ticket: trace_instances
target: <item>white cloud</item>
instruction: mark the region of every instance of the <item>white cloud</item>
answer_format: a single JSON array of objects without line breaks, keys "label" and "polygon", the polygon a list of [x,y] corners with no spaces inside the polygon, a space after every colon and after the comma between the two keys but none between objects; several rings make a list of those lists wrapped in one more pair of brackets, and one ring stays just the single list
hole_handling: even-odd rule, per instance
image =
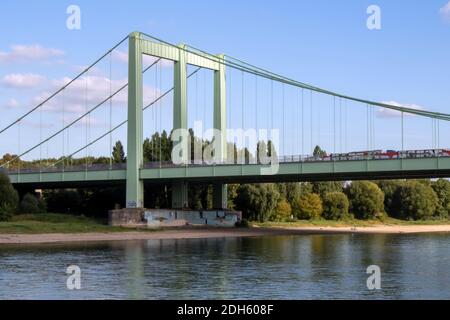
[{"label": "white cloud", "polygon": [[6,75],[1,79],[0,83],[4,86],[10,88],[32,88],[37,86],[41,84],[45,79],[45,77],[41,76],[41,75],[29,73],[21,74],[15,73],[17,74],[10,74]]},{"label": "white cloud", "polygon": [[[75,123],[74,126],[79,128],[88,126],[92,128],[108,128],[110,124],[103,120],[100,120],[95,117],[91,116],[89,117],[84,117]],[[65,117],[64,120],[65,126],[78,118],[76,116],[73,116],[69,117]],[[64,118],[60,118],[61,122]],[[90,137],[93,138],[95,137]]]},{"label": "white cloud", "polygon": [[10,52],[4,52],[0,51],[0,63],[22,62],[31,61],[47,60],[47,59],[55,57],[60,57],[64,55],[64,53],[62,50],[51,48],[46,48],[40,45],[12,45]]},{"label": "white cloud", "polygon": [[439,11],[442,17],[448,21],[450,21],[450,0],[448,3],[441,8],[440,9]]},{"label": "white cloud", "polygon": [[16,108],[20,106],[19,102],[16,99],[12,98],[8,100],[4,105],[4,107],[9,108]]},{"label": "white cloud", "polygon": [[[62,92],[53,98],[42,107],[44,111],[62,113],[64,104],[64,113],[81,114],[86,111],[86,104],[89,110],[97,105],[127,83],[127,79],[115,80],[110,81],[108,78],[100,76],[90,76],[80,78],[72,83]],[[38,96],[34,97],[32,104],[36,105],[48,98],[51,94],[59,89],[69,82],[70,78],[64,78],[51,81],[51,89],[41,92]],[[157,89],[144,84],[144,104],[147,105],[157,97],[161,92]],[[115,95],[113,99],[114,106],[125,106],[128,100],[127,89],[125,88]],[[108,105],[108,101],[103,105]]]},{"label": "white cloud", "polygon": [[[377,111],[377,116],[381,118],[397,118],[401,117],[401,112],[396,110],[379,107]],[[383,104],[392,105],[397,107],[401,107],[408,108],[418,110],[424,110],[424,108],[418,105],[414,104],[402,104],[395,101],[384,101],[382,102]],[[413,114],[408,113],[404,113],[404,116],[413,116]]]}]

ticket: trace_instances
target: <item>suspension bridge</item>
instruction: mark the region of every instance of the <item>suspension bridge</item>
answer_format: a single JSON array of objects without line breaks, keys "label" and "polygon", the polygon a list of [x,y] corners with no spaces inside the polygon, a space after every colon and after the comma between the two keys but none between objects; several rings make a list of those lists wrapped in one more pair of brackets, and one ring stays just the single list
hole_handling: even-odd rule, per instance
[{"label": "suspension bridge", "polygon": [[[214,187],[214,207],[226,208],[228,183],[411,178],[450,177],[450,150],[446,144],[450,135],[449,114],[358,98],[324,89],[288,78],[224,54],[214,55],[185,44],[175,45],[140,32],[132,32],[75,77],[66,80],[53,92],[48,94],[34,107],[0,129],[1,144],[6,154],[0,162],[0,169],[9,175],[11,182],[17,187],[40,189],[49,188],[69,188],[126,184],[126,205],[130,208],[143,208],[144,183],[172,183],[172,208],[187,208],[187,187],[192,182],[212,183]],[[211,161],[196,157],[190,141],[199,140],[201,156],[209,144],[215,146]],[[163,140],[165,132],[170,136],[175,129],[192,129],[194,136],[189,139]],[[126,62],[126,70],[116,69],[118,80],[113,78],[113,60],[118,57]],[[124,141],[127,159],[117,159],[117,148],[116,140]],[[183,162],[175,161],[167,148],[181,150],[177,155]],[[261,149],[271,162],[263,162],[260,156]],[[208,133],[208,129],[215,129],[217,133]]]}]

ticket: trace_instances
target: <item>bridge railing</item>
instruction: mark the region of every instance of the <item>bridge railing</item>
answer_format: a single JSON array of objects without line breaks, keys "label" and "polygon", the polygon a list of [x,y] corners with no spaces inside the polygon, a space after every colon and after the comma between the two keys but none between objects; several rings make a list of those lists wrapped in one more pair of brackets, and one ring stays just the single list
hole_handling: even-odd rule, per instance
[{"label": "bridge railing", "polygon": [[[413,159],[450,157],[450,149],[431,149],[429,150],[385,151],[367,151],[355,152],[344,154],[316,155],[308,155],[304,156],[300,155],[283,156],[278,158],[279,163],[300,163],[323,162],[350,161],[373,160]],[[1,172],[9,174],[46,173],[74,172],[87,171],[126,170],[126,163],[121,163],[105,164],[96,164],[68,165],[64,166],[58,165],[41,168],[37,167],[1,169]],[[171,161],[151,162],[143,163],[142,169],[168,168],[185,167],[183,166],[193,167],[217,166],[232,165],[252,165],[259,164],[254,160],[243,163],[234,163],[226,162],[210,164],[205,162],[200,163],[192,161],[186,165],[175,164]]]}]

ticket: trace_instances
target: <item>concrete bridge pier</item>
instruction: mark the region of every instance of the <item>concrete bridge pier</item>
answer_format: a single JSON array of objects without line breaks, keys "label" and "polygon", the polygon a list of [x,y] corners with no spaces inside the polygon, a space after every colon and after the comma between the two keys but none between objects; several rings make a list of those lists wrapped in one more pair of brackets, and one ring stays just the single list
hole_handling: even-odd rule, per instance
[{"label": "concrete bridge pier", "polygon": [[228,189],[226,184],[219,183],[215,183],[214,185],[213,183],[213,208],[216,209],[227,209],[228,205],[227,204],[228,201],[227,194]]}]

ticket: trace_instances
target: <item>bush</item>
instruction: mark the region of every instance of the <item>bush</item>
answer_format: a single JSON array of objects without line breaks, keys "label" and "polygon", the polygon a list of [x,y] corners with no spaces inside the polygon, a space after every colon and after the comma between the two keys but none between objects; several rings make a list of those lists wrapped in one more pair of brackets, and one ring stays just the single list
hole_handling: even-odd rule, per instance
[{"label": "bush", "polygon": [[367,181],[354,181],[347,189],[347,195],[350,205],[350,209],[354,214],[356,218],[363,219],[367,219],[382,218],[384,215],[384,194],[377,185],[371,182]]},{"label": "bush", "polygon": [[339,220],[348,217],[349,203],[347,196],[341,192],[329,192],[331,193],[326,193],[322,200],[323,200],[323,215],[325,219],[332,220]]},{"label": "bush", "polygon": [[38,199],[33,195],[29,193],[25,194],[25,195],[20,203],[19,209],[20,213],[26,214],[30,214],[39,213],[40,211],[38,205]]},{"label": "bush", "polygon": [[247,219],[243,219],[240,221],[236,222],[235,226],[238,227],[245,228],[249,228],[250,224],[248,220]]},{"label": "bush", "polygon": [[400,214],[400,218],[419,220],[432,218],[436,211],[438,204],[438,198],[432,188],[428,185],[415,181],[408,181],[403,186],[398,189],[398,198],[401,199]]},{"label": "bush", "polygon": [[275,211],[274,220],[277,221],[283,221],[287,220],[291,218],[292,210],[291,206],[287,201],[286,199],[281,199],[283,200],[279,201]]},{"label": "bush", "polygon": [[436,211],[435,216],[442,219],[448,219],[450,214],[450,181],[444,179],[440,179],[432,183],[432,187],[438,198],[438,205]]},{"label": "bush", "polygon": [[17,191],[13,187],[10,182],[9,178],[5,174],[0,173],[0,221],[6,221],[10,219],[17,210],[18,203],[19,201],[19,197]]},{"label": "bush", "polygon": [[44,198],[41,196],[40,198],[39,196],[38,203],[38,212],[41,213],[46,213],[47,211],[47,204]]},{"label": "bush", "polygon": [[78,213],[80,214],[84,212],[82,205],[82,198],[80,194],[77,190],[58,190],[54,191],[44,191],[44,197],[47,203],[47,208],[49,212],[60,213]]},{"label": "bush", "polygon": [[302,196],[298,198],[294,201],[293,210],[294,215],[299,219],[316,219],[320,217],[323,211],[322,202],[318,194],[313,193],[309,193]]}]

